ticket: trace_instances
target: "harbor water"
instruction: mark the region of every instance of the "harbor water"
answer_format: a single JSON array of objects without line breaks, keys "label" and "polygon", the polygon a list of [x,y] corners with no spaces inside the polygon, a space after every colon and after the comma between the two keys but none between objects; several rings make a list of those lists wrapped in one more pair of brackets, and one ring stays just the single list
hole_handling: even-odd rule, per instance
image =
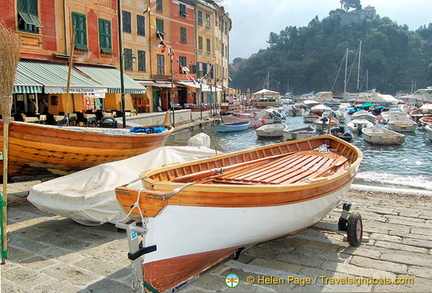
[{"label": "harbor water", "polygon": [[[353,184],[369,185],[388,188],[399,189],[409,189],[427,191],[432,191],[432,141],[428,140],[428,135],[422,127],[418,127],[416,131],[404,133],[405,137],[405,142],[401,145],[374,145],[364,141],[361,136],[355,136],[351,143],[359,147],[364,153],[364,157],[355,180]],[[226,133],[215,132],[213,123],[209,123],[198,126],[172,134],[165,145],[187,145],[189,138],[194,135],[203,132],[209,135],[211,140],[211,148],[224,153],[242,150],[257,146],[270,144],[283,141],[283,138],[279,138],[265,139],[257,137],[254,129],[249,129],[245,131]],[[290,129],[308,125],[308,123],[303,123],[303,117],[299,116],[295,117],[287,117],[285,122]]]}]

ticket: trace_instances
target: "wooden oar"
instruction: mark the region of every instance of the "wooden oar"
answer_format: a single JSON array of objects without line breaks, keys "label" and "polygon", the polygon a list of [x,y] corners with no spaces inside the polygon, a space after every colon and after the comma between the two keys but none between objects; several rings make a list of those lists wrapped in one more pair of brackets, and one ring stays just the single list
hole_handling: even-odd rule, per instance
[{"label": "wooden oar", "polygon": [[283,154],[266,157],[250,161],[240,163],[224,167],[216,168],[189,174],[172,179],[171,182],[182,182],[182,183],[194,181],[205,178],[210,176],[222,174],[222,173],[238,168],[268,160],[274,159],[292,154],[293,152],[288,152],[290,153],[285,153]]}]

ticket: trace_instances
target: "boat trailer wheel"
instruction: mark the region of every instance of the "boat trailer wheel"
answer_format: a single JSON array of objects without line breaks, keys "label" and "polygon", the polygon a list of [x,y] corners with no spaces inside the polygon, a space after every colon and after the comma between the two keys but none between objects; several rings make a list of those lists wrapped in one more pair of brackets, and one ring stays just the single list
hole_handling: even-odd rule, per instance
[{"label": "boat trailer wheel", "polygon": [[347,229],[347,237],[348,241],[351,246],[355,246],[357,247],[361,245],[363,234],[363,227],[361,215],[357,212],[351,214],[348,218]]},{"label": "boat trailer wheel", "polygon": [[343,204],[343,209],[342,214],[338,222],[338,227],[339,231],[347,231],[347,239],[350,245],[357,247],[361,245],[363,234],[363,227],[361,215],[357,212],[352,213],[348,218],[347,216],[352,204],[349,202]]}]

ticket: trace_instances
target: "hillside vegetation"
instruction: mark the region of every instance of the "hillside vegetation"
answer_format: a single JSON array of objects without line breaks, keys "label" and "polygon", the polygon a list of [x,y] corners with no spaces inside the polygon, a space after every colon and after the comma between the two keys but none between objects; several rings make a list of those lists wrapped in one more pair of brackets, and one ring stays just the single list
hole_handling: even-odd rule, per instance
[{"label": "hillside vegetation", "polygon": [[[344,88],[345,65],[344,56],[348,48],[348,63],[347,70],[349,77],[347,87],[348,91],[375,89],[383,93],[394,94],[399,91],[409,92],[411,88],[422,88],[432,85],[432,23],[412,31],[405,25],[401,26],[387,17],[380,18],[377,14],[373,18],[359,19],[358,14],[362,9],[349,12],[346,10],[338,9],[330,12],[328,17],[321,20],[316,17],[305,27],[290,26],[277,33],[271,32],[268,41],[269,46],[246,59],[240,58],[234,59],[230,67],[231,87],[240,89],[244,92],[248,89],[253,92],[263,88],[266,77],[270,76],[270,89],[280,91],[283,95],[288,89],[296,95],[313,91],[331,90],[336,94],[341,93]],[[362,42],[360,64],[360,89],[357,88],[358,52],[360,42]]]}]

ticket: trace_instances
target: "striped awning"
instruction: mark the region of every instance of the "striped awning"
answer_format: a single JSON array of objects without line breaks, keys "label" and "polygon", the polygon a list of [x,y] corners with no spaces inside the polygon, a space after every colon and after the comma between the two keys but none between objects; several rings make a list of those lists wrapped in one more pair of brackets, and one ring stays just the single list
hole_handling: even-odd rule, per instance
[{"label": "striped awning", "polygon": [[[120,75],[120,71],[114,68],[106,67],[87,66],[81,65],[77,65],[75,68],[107,88],[107,93],[121,93]],[[135,80],[124,74],[123,73],[124,87],[124,93],[135,94],[141,94],[146,93],[146,87],[135,81]]]},{"label": "striped awning", "polygon": [[[60,94],[67,93],[67,80],[69,67],[65,64],[48,62],[26,61],[21,60],[18,65],[17,72],[41,85],[43,85],[44,93],[51,94]],[[94,81],[75,70],[71,70],[71,75],[69,93],[102,93],[107,91],[106,87]]]},{"label": "striped awning", "polygon": [[13,93],[16,94],[31,94],[42,93],[43,91],[43,85],[28,77],[19,71],[16,71],[15,78]]}]

